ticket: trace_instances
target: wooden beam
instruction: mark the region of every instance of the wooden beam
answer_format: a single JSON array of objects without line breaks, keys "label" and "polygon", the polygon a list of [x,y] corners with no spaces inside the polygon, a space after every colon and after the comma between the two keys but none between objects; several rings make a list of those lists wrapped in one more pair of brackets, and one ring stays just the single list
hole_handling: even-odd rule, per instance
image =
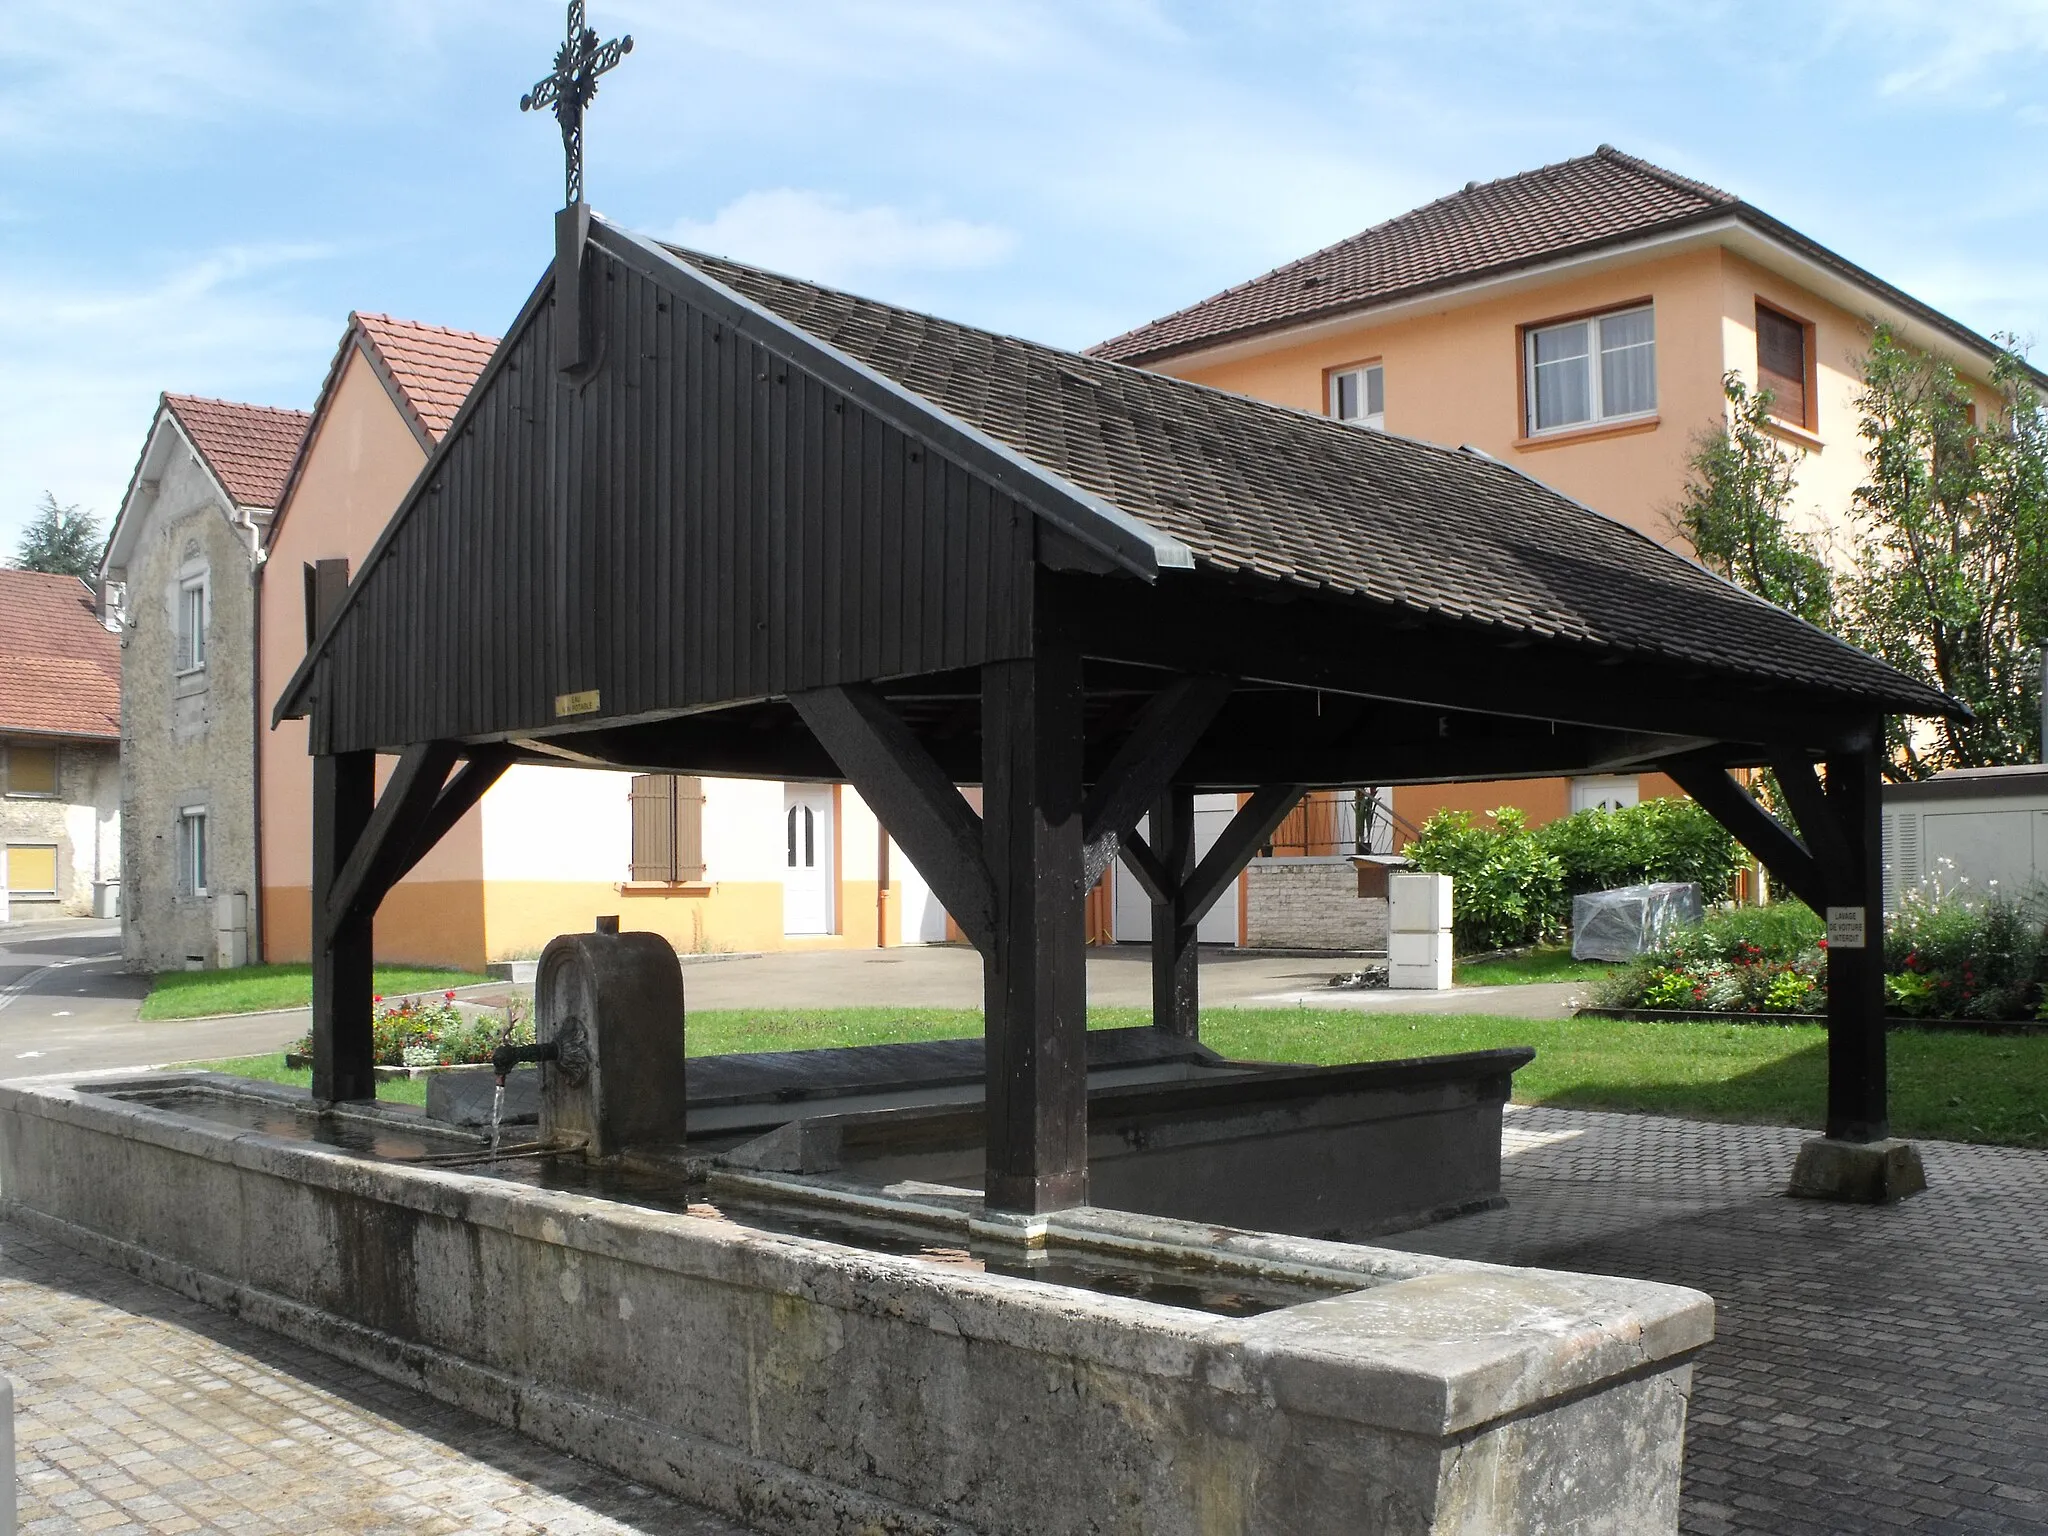
[{"label": "wooden beam", "polygon": [[1180,922],[1190,926],[1198,925],[1204,915],[1227,890],[1300,799],[1305,790],[1302,784],[1267,785],[1255,791],[1239,810],[1184,883],[1177,906]]},{"label": "wooden beam", "polygon": [[1781,752],[1772,756],[1772,768],[1798,826],[1798,834],[1814,858],[1825,883],[1832,887],[1853,886],[1859,864],[1837,819],[1838,811],[1831,806],[1810,760],[1803,757]]},{"label": "wooden beam", "polygon": [[1149,825],[1161,870],[1168,878],[1171,888],[1154,897],[1151,904],[1151,958],[1154,1028],[1191,1040],[1199,1037],[1199,913],[1191,922],[1184,913],[1182,899],[1197,866],[1193,791],[1185,786],[1169,786],[1157,796],[1150,813]]},{"label": "wooden beam", "polygon": [[[1829,755],[1826,803],[1814,813],[1834,828],[1845,862],[1817,909],[1825,913],[1825,903],[1862,910],[1865,943],[1858,949],[1831,942],[1828,951],[1828,1088],[1826,1132],[1830,1138],[1855,1142],[1881,1141],[1889,1135],[1885,1010],[1881,800],[1881,721],[1863,745]],[[1803,827],[1808,813],[1800,811]]]},{"label": "wooden beam", "polygon": [[992,940],[983,952],[987,1063],[985,1199],[992,1209],[1036,1215],[1087,1203],[1087,1100],[1082,747],[1083,696],[1080,655],[1039,637],[1040,653],[1029,660],[996,662],[983,667],[984,826],[995,895]]},{"label": "wooden beam", "polygon": [[1170,899],[1178,887],[1178,882],[1172,878],[1150,847],[1147,838],[1133,830],[1121,839],[1118,850],[1119,856],[1132,873],[1150,900],[1156,902]]},{"label": "wooden beam", "polygon": [[380,883],[379,863],[389,868],[403,848],[411,847],[428,811],[442,791],[458,749],[450,742],[434,741],[407,747],[329,890],[325,915],[330,925],[352,917],[370,918],[395,876]]},{"label": "wooden beam", "polygon": [[375,785],[375,754],[367,752],[316,755],[313,762],[312,891],[312,1095],[319,1102],[371,1099],[375,1096],[374,1054],[371,1011],[373,992],[372,923],[366,918],[352,918],[333,904],[334,881],[355,850],[372,815]]},{"label": "wooden beam", "polygon": [[995,922],[996,900],[990,866],[982,848],[982,828],[971,807],[881,695],[865,684],[812,690],[792,696],[790,702],[845,777],[855,785],[940,898],[948,913],[984,955],[989,953]]},{"label": "wooden beam", "polygon": [[1117,842],[1165,791],[1192,750],[1230,697],[1232,685],[1226,678],[1186,677],[1175,680],[1150,700],[1093,787],[1084,808],[1085,880],[1090,888],[1115,859]]},{"label": "wooden beam", "polygon": [[469,758],[448,781],[420,823],[413,839],[394,859],[376,894],[379,903],[495,784],[518,756],[510,748],[488,747],[473,750]]},{"label": "wooden beam", "polygon": [[1689,759],[1675,759],[1660,766],[1767,868],[1772,877],[1818,912],[1823,912],[1828,902],[1828,888],[1821,868],[1804,843],[1766,810],[1725,769]]}]

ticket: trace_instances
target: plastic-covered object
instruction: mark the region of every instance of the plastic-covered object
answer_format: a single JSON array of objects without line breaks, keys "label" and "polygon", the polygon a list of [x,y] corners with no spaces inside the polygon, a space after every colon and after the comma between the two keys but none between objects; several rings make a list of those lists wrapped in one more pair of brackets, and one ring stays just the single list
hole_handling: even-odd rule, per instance
[{"label": "plastic-covered object", "polygon": [[1606,961],[1628,960],[1662,944],[1676,928],[1701,921],[1705,912],[1700,886],[1690,882],[1644,884],[1576,895],[1572,901],[1573,958]]}]

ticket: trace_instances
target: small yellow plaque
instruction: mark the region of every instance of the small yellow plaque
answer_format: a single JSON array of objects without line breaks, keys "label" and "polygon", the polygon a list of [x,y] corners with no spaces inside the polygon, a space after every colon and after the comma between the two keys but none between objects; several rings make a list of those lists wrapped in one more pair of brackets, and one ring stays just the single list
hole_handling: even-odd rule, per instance
[{"label": "small yellow plaque", "polygon": [[558,718],[596,713],[600,708],[600,691],[594,689],[558,695],[555,700],[555,713]]}]

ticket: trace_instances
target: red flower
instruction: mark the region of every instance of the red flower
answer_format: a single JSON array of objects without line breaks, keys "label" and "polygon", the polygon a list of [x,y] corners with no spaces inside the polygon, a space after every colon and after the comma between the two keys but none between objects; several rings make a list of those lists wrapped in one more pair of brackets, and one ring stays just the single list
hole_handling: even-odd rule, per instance
[{"label": "red flower", "polygon": [[384,1000],[381,994],[373,995],[373,1002],[381,1003]]},{"label": "red flower", "polygon": [[456,995],[454,990],[450,989],[444,993],[444,997],[449,1001],[453,1001]]},{"label": "red flower", "polygon": [[1829,941],[1824,938],[1817,940],[1818,947],[1824,950],[1829,947]]}]

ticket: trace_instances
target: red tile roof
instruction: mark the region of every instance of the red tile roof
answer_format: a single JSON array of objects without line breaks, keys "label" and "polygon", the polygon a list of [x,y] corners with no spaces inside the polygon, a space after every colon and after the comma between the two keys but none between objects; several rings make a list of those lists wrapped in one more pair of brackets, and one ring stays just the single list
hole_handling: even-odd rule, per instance
[{"label": "red tile roof", "polygon": [[118,741],[120,721],[120,651],[118,638],[99,623],[91,590],[77,578],[0,568],[0,733],[25,732]]},{"label": "red tile roof", "polygon": [[357,313],[351,317],[399,394],[402,406],[410,412],[431,442],[439,442],[497,346],[498,338],[374,314]]},{"label": "red tile roof", "polygon": [[1992,343],[1723,190],[1669,171],[1603,144],[1595,153],[1496,181],[1478,183],[1095,346],[1089,355],[1136,364],[1374,306],[1722,218],[1735,217],[1820,265],[1896,303],[1980,356],[1992,355]]},{"label": "red tile roof", "polygon": [[275,508],[311,418],[308,412],[166,393],[162,399],[238,507]]}]

